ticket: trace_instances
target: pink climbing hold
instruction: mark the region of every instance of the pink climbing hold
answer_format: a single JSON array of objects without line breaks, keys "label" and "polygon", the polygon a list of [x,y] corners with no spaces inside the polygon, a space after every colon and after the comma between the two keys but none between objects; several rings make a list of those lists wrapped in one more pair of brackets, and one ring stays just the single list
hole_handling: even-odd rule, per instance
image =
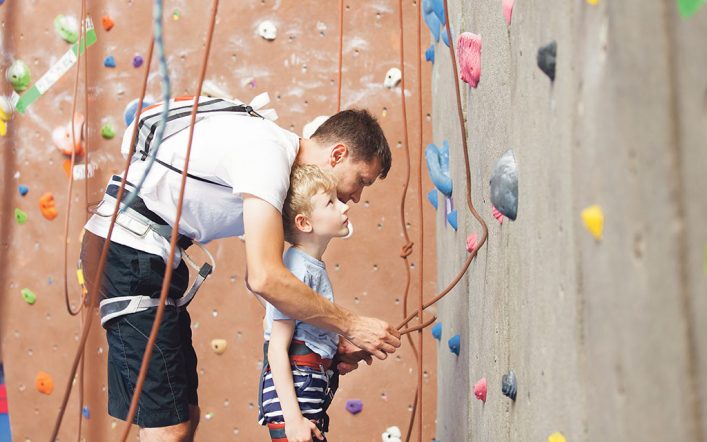
[{"label": "pink climbing hold", "polygon": [[474,394],[477,399],[483,401],[485,404],[487,396],[487,381],[485,377],[479,380],[474,386]]},{"label": "pink climbing hold", "polygon": [[477,245],[477,234],[475,233],[471,233],[467,238],[466,242],[467,252],[471,253],[476,249]]},{"label": "pink climbing hold", "polygon": [[480,79],[481,69],[481,36],[468,32],[461,33],[457,40],[457,51],[461,73],[461,79],[472,87],[477,88]]},{"label": "pink climbing hold", "polygon": [[507,24],[508,25],[512,24],[511,23],[512,16],[512,12],[515,0],[502,0],[502,8],[504,17]]},{"label": "pink climbing hold", "polygon": [[495,206],[492,206],[492,214],[498,221],[501,225],[503,223],[504,215],[500,212],[497,210]]}]

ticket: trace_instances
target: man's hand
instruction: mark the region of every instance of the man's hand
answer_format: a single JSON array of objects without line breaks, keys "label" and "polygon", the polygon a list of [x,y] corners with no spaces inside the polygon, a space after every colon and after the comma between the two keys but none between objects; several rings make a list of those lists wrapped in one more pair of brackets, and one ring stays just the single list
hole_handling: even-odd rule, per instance
[{"label": "man's hand", "polygon": [[346,338],[357,347],[363,350],[381,360],[387,359],[388,354],[394,353],[396,348],[401,347],[400,333],[389,325],[388,323],[374,318],[359,316],[354,316],[350,324]]}]

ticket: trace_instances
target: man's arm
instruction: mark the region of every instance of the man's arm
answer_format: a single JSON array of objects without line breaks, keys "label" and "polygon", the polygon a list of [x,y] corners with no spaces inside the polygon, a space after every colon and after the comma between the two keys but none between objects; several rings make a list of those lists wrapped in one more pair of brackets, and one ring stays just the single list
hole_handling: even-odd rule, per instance
[{"label": "man's arm", "polygon": [[288,271],[282,261],[284,237],[281,214],[275,207],[263,200],[252,195],[244,194],[244,226],[246,234],[246,257],[248,269],[247,285],[252,291],[264,298],[287,316],[339,334],[345,337],[358,347],[370,353],[379,359],[385,359],[388,353],[393,353],[396,347],[400,347],[399,333],[387,323],[374,318],[358,316],[318,295]]}]

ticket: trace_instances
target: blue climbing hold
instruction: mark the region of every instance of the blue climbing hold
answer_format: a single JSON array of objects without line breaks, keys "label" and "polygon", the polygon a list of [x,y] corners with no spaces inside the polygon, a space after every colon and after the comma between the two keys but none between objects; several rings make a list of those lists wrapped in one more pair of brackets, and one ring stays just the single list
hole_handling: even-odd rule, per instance
[{"label": "blue climbing hold", "polygon": [[425,60],[434,64],[435,58],[435,56],[434,45],[432,45],[426,49],[425,54]]},{"label": "blue climbing hold", "polygon": [[427,197],[429,201],[433,206],[436,210],[438,207],[438,196],[437,191],[434,189],[427,194]]},{"label": "blue climbing hold", "polygon": [[433,144],[429,144],[425,151],[425,156],[429,175],[436,188],[447,197],[451,197],[453,186],[451,177],[449,177],[449,145],[445,139],[442,149]]},{"label": "blue climbing hold", "polygon": [[445,28],[442,32],[441,34],[442,40],[447,47],[449,47],[450,46],[448,36]]},{"label": "blue climbing hold", "polygon": [[88,406],[84,406],[82,409],[82,414],[85,419],[90,419],[90,412]]},{"label": "blue climbing hold", "polygon": [[452,210],[447,216],[447,220],[449,224],[450,224],[455,231],[458,229],[458,214],[457,210]]},{"label": "blue climbing hold", "polygon": [[19,185],[18,188],[19,193],[21,196],[25,196],[28,192],[29,190],[28,186],[24,185]]},{"label": "blue climbing hold", "polygon": [[432,0],[422,0],[422,7],[423,17],[425,22],[433,36],[435,40],[435,42],[439,42],[440,36],[440,30],[441,24],[439,19],[434,12],[434,8],[432,4]]},{"label": "blue climbing hold", "polygon": [[450,351],[456,355],[459,356],[460,352],[460,335],[456,335],[449,339],[448,344]]},{"label": "blue climbing hold", "polygon": [[105,67],[110,68],[115,68],[116,66],[116,62],[113,56],[111,55],[110,55],[106,57],[105,58],[103,63]]},{"label": "blue climbing hold", "polygon": [[439,341],[441,340],[442,334],[442,323],[438,323],[433,326],[432,331],[431,329],[433,338]]},{"label": "blue climbing hold", "polygon": [[[124,112],[124,119],[126,126],[130,125],[134,119],[136,114],[139,99],[134,99],[125,107]],[[143,109],[153,104],[151,101],[145,100],[143,103]]]},{"label": "blue climbing hold", "polygon": [[441,25],[445,25],[446,21],[445,13],[444,8],[444,0],[432,0],[431,2],[431,6],[433,11],[435,15],[438,19],[440,21]]}]

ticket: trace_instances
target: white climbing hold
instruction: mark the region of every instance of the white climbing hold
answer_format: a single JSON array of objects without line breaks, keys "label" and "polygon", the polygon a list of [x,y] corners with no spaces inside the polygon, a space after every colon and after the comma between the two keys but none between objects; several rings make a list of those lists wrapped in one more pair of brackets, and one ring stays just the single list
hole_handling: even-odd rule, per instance
[{"label": "white climbing hold", "polygon": [[394,67],[394,68],[389,69],[386,75],[384,82],[384,86],[389,89],[396,87],[401,80],[402,76],[400,69]]},{"label": "white climbing hold", "polygon": [[258,35],[264,39],[270,41],[275,40],[277,36],[277,28],[273,22],[269,20],[266,20],[261,22],[258,26],[257,31]]},{"label": "white climbing hold", "polygon": [[216,98],[227,99],[232,99],[232,97],[225,89],[218,85],[214,82],[210,80],[205,80],[202,85],[202,95]]},{"label": "white climbing hold", "polygon": [[308,123],[304,125],[302,133],[304,138],[309,139],[316,131],[330,116],[321,115],[316,117]]},{"label": "white climbing hold", "polygon": [[396,426],[388,427],[384,433],[382,433],[382,442],[398,442],[402,440],[402,434],[400,429]]}]

